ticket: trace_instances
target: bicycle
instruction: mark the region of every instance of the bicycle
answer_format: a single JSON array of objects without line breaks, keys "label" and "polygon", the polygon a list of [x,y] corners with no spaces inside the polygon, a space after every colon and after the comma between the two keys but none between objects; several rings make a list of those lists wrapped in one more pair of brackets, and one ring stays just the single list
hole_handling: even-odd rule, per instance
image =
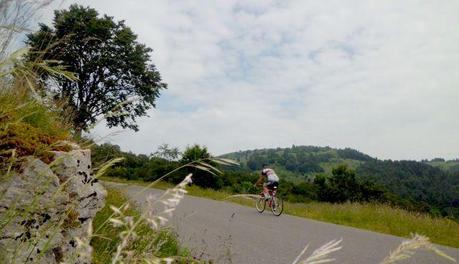
[{"label": "bicycle", "polygon": [[268,203],[268,205],[271,209],[272,213],[276,216],[280,216],[282,213],[284,208],[283,207],[283,202],[282,198],[278,197],[277,196],[277,186],[274,186],[272,190],[270,188],[269,192],[270,198],[266,199],[263,192],[260,193],[260,197],[256,200],[256,205],[255,203],[256,208],[259,213],[263,213],[266,207],[266,203]]}]

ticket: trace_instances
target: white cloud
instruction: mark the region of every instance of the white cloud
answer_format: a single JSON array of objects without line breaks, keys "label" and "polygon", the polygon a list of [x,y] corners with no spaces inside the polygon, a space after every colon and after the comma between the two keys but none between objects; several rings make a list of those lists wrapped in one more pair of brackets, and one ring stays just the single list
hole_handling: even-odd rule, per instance
[{"label": "white cloud", "polygon": [[[142,118],[139,122],[141,131],[137,133],[128,132],[113,138],[113,142],[135,152],[150,153],[158,145],[165,142],[182,147],[194,143],[205,144],[216,154],[243,149],[297,145],[329,145],[339,147],[349,146],[381,158],[404,159],[416,159],[440,156],[448,158],[459,157],[458,123],[459,75],[459,31],[457,31],[459,2],[454,1],[196,1],[142,0],[136,1],[79,1],[100,11],[123,20],[139,35],[139,39],[154,49],[153,58],[169,88],[158,101],[158,109],[151,110],[149,118]],[[98,127],[97,133],[106,134],[108,130]]]}]

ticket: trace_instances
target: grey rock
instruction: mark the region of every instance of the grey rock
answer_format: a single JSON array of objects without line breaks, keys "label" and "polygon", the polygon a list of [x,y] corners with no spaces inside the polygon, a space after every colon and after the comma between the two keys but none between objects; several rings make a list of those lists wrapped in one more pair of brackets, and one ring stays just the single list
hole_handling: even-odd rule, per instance
[{"label": "grey rock", "polygon": [[106,192],[102,185],[91,177],[91,159],[89,150],[73,150],[69,152],[55,152],[56,159],[52,164],[48,165],[37,159],[30,157],[25,160],[20,173],[13,174],[8,180],[0,183],[0,223],[6,223],[0,227],[0,253],[6,263],[44,263],[48,264],[65,262],[78,263],[91,263],[91,248],[86,250],[90,252],[77,252],[77,245],[76,238],[88,240],[88,227],[95,215],[104,205]]}]

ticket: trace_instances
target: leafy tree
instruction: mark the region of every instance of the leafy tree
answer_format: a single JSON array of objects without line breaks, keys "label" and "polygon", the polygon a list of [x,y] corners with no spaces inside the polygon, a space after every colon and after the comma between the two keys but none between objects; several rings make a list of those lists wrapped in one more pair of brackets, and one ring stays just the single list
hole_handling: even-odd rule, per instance
[{"label": "leafy tree", "polygon": [[328,178],[328,179],[323,176],[317,176],[313,183],[317,186],[319,200],[330,202],[339,203],[350,201],[354,202],[371,201],[381,201],[385,200],[385,191],[374,184],[368,181],[361,182],[356,179],[356,173],[352,170],[348,169],[346,165],[340,165],[332,170],[332,177]]},{"label": "leafy tree", "polygon": [[[101,115],[105,115],[108,127],[118,126],[138,130],[135,121],[137,117],[146,115],[146,111],[155,105],[155,99],[159,97],[161,90],[166,88],[166,84],[162,82],[160,74],[150,60],[151,49],[137,42],[137,37],[123,21],[115,22],[112,17],[105,15],[101,17],[95,9],[72,4],[68,10],[55,11],[53,23],[53,27],[40,23],[40,28],[37,32],[29,34],[26,42],[31,46],[29,61],[53,60],[55,65],[62,65],[78,77],[78,81],[74,82],[60,76],[54,76],[48,72],[41,71],[41,80],[43,85],[54,94],[56,99],[67,102],[67,107],[74,113],[73,122],[76,131],[87,130]],[[112,114],[115,109],[116,113]]]},{"label": "leafy tree", "polygon": [[247,162],[247,166],[252,170],[261,170],[264,164],[268,162],[262,157],[258,155],[254,155],[252,158],[251,156]]},{"label": "leafy tree", "polygon": [[[163,159],[159,158],[151,158],[148,163],[143,166],[144,172],[145,170],[143,180],[147,181],[151,181],[155,180],[164,175],[171,172],[179,166],[179,163],[175,161],[167,161]],[[170,182],[175,183],[182,181],[185,175],[184,173],[179,171],[179,172],[174,173],[165,179]]]},{"label": "leafy tree", "polygon": [[[194,168],[189,168],[188,171],[189,173],[193,173],[192,179],[195,184],[202,187],[209,188],[220,189],[223,183],[221,178],[218,176],[209,172]],[[203,160],[211,158],[211,156],[206,147],[195,144],[195,145],[186,148],[182,156],[181,162],[184,164],[200,160]],[[217,165],[207,161],[204,162],[208,163],[213,166]]]},{"label": "leafy tree", "polygon": [[91,159],[94,166],[95,167],[102,165],[105,162],[107,162],[115,158],[122,157],[123,153],[118,145],[114,145],[109,143],[105,143],[100,145],[94,144],[91,147]]},{"label": "leafy tree", "polygon": [[187,147],[184,152],[181,159],[183,163],[188,163],[199,160],[207,159],[211,157],[210,153],[208,152],[207,147],[195,144],[195,145]]},{"label": "leafy tree", "polygon": [[[134,154],[130,152],[123,152],[118,145],[114,145],[107,143],[99,145],[95,144],[91,147],[92,152],[91,155],[95,167],[100,167],[101,164],[115,158],[122,157],[125,159],[107,170],[105,176],[112,177],[116,177],[130,179],[140,179],[146,181],[150,181],[155,180],[180,166],[179,162],[175,161],[170,161],[160,158],[155,157],[151,158],[142,154]],[[171,174],[166,180],[175,183],[182,181],[185,172],[179,172]]]},{"label": "leafy tree", "polygon": [[151,156],[155,157],[162,158],[169,161],[174,161],[178,159],[181,155],[181,154],[178,148],[176,147],[169,147],[169,145],[167,144],[163,144],[159,146],[156,152],[151,155]]}]

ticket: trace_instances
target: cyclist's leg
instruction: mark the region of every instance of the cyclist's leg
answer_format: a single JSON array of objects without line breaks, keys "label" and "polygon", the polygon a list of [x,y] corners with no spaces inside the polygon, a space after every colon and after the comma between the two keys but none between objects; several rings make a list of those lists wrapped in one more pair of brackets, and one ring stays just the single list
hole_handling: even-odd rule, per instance
[{"label": "cyclist's leg", "polygon": [[265,193],[269,196],[267,196],[268,198],[271,197],[270,193],[273,189],[275,185],[276,187],[277,182],[267,182],[265,188],[264,186],[265,190]]},{"label": "cyclist's leg", "polygon": [[263,193],[265,198],[269,198],[270,197],[269,192],[269,186],[270,182],[266,182],[268,183],[263,184]]},{"label": "cyclist's leg", "polygon": [[274,195],[277,190],[278,186],[278,182],[269,182],[269,184],[267,186],[268,189],[270,194],[273,193]]},{"label": "cyclist's leg", "polygon": [[[272,193],[273,196],[275,196],[277,191],[278,186],[278,182],[269,182],[271,183],[267,186]],[[270,205],[274,211],[275,209],[276,211],[277,205],[278,207],[276,199],[273,199],[269,202],[271,203]]]}]

